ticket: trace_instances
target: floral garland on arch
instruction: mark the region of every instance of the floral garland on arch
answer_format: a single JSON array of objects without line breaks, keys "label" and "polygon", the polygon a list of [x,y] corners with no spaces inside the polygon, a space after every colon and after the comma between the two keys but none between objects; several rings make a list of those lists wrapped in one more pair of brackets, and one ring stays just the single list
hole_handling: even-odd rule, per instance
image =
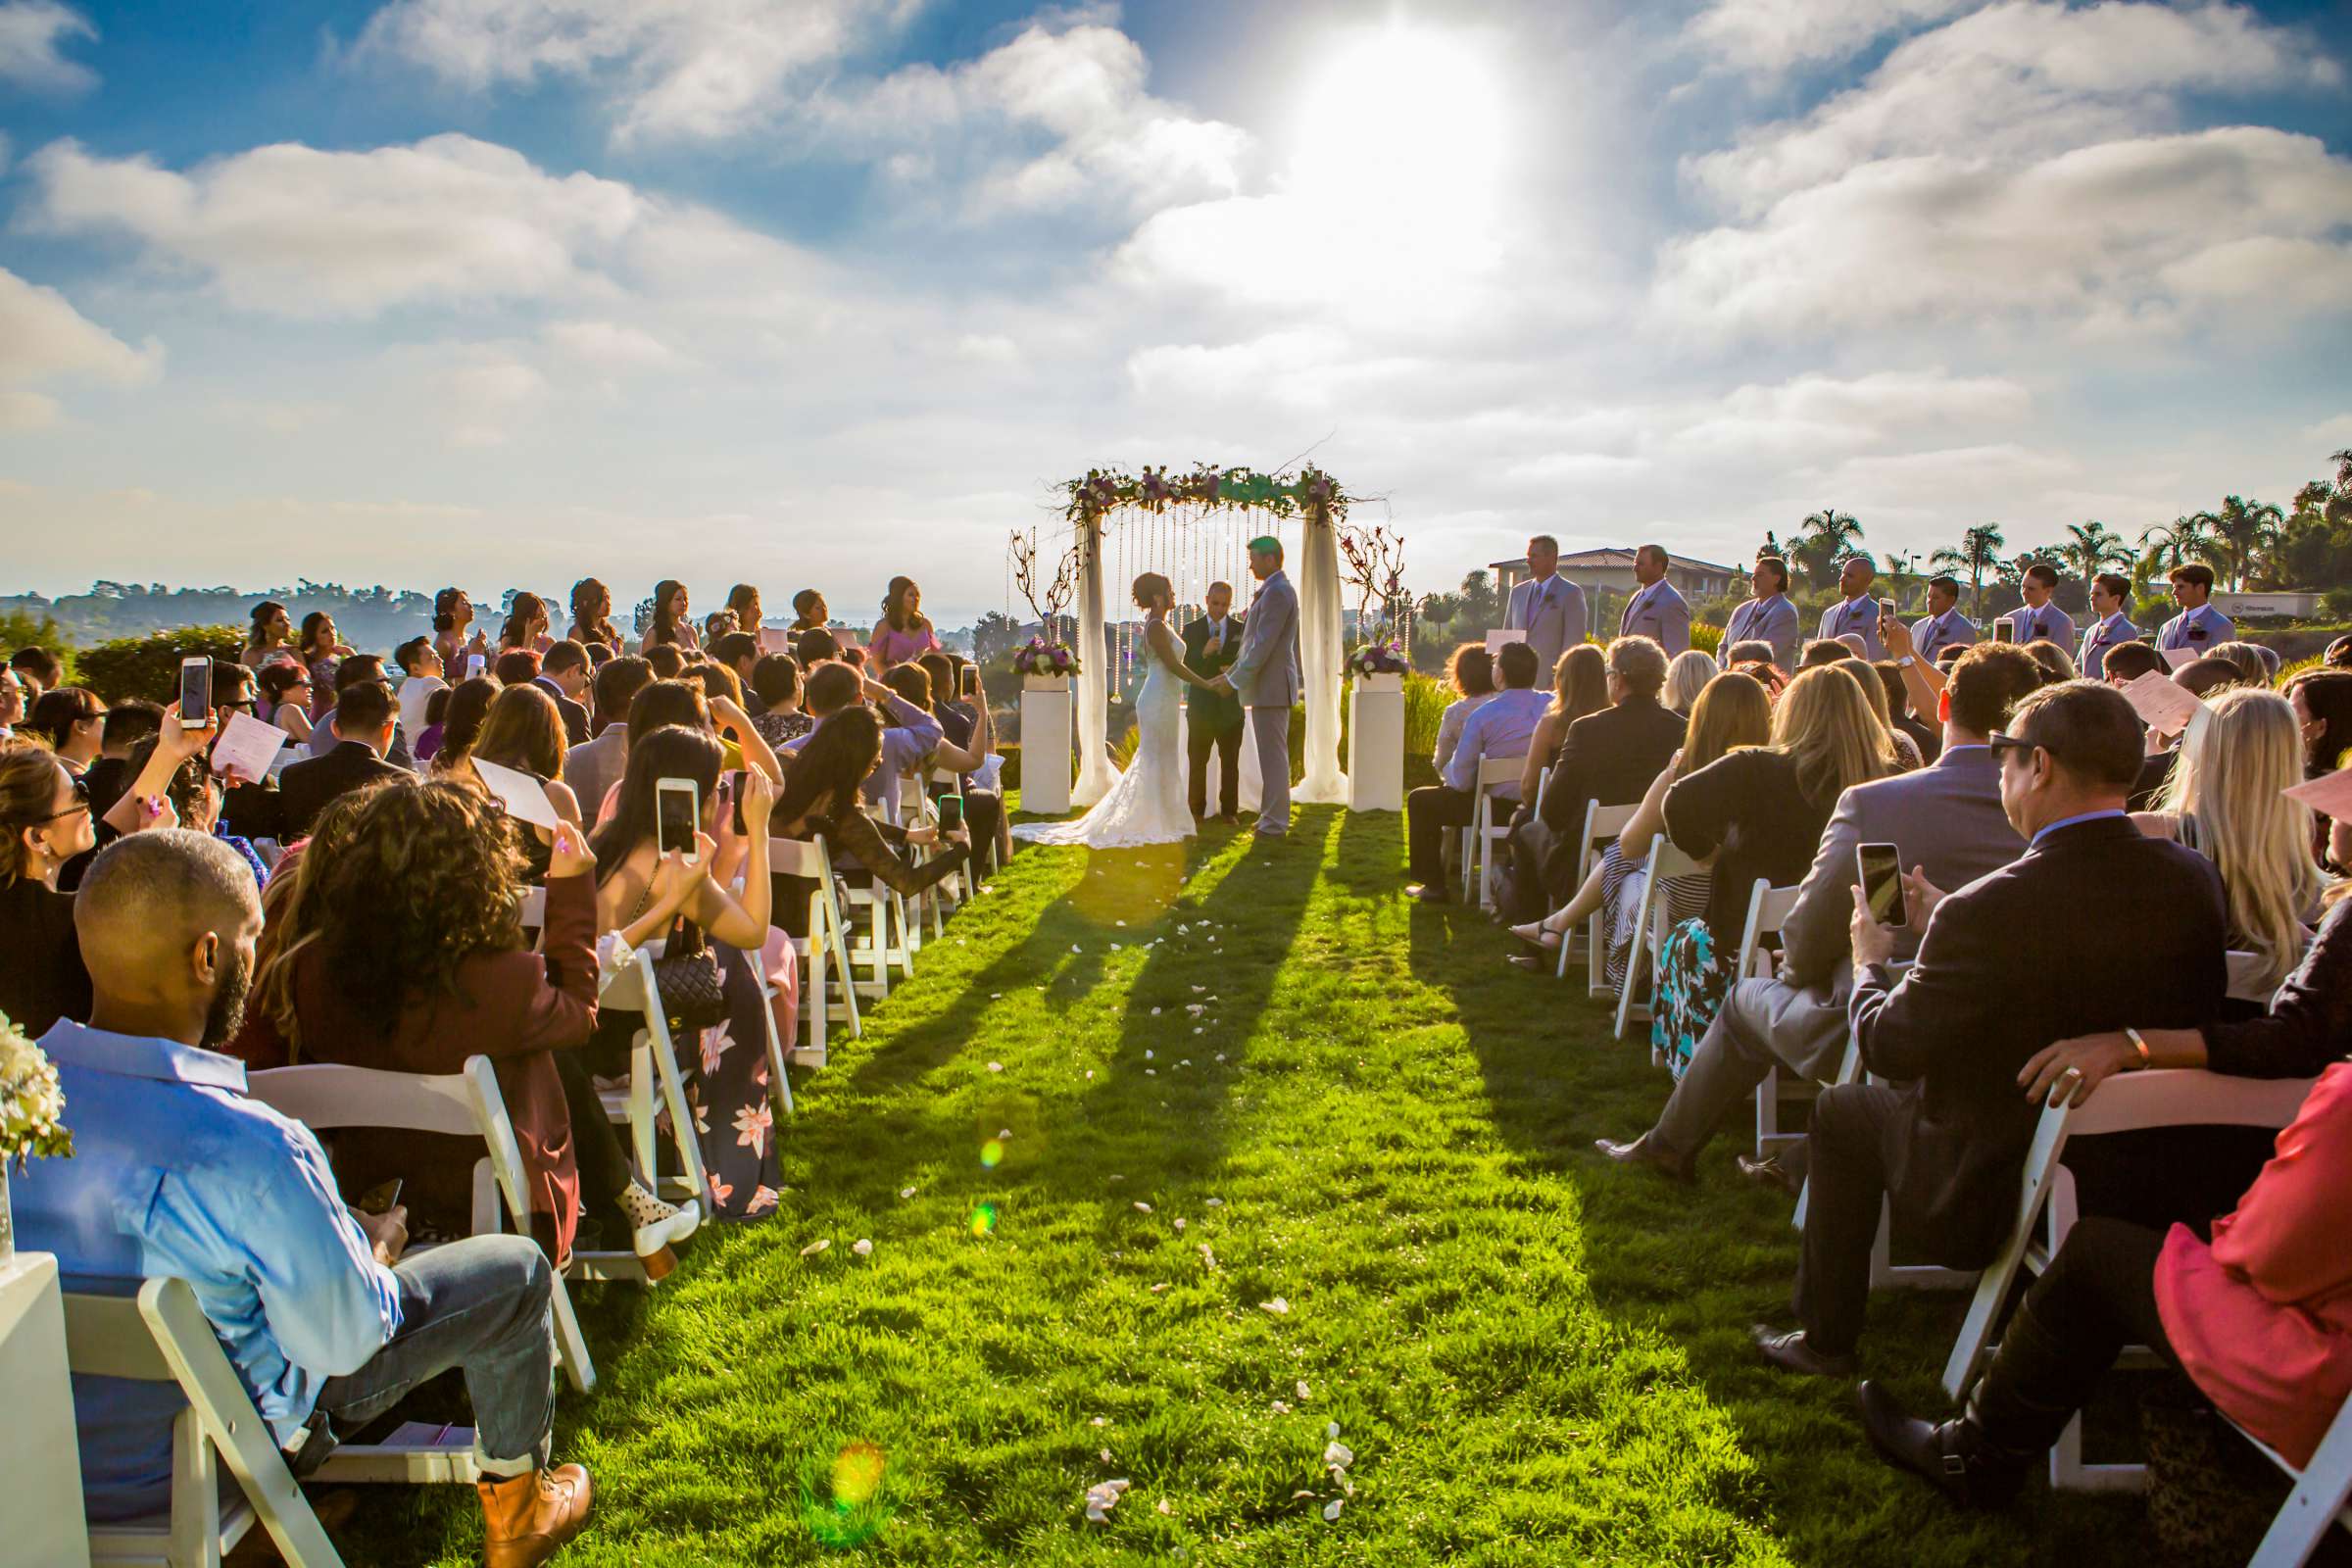
[{"label": "floral garland on arch", "polygon": [[1074,523],[1090,514],[1099,516],[1124,505],[1157,513],[1172,505],[1219,506],[1265,511],[1284,519],[1324,511],[1335,522],[1344,517],[1351,500],[1328,473],[1309,466],[1288,478],[1240,466],[1222,468],[1201,464],[1189,474],[1171,476],[1167,466],[1146,467],[1138,474],[1092,468],[1083,479],[1067,481],[1065,516]]}]

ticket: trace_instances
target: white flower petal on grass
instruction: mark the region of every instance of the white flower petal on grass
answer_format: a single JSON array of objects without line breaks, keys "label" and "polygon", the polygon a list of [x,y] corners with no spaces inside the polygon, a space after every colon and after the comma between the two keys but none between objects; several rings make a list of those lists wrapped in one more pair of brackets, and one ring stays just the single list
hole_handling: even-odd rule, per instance
[{"label": "white flower petal on grass", "polygon": [[1073,944],[1070,951],[1074,954],[1081,954],[1083,950],[1081,945]]},{"label": "white flower petal on grass", "polygon": [[1124,1175],[1119,1173],[1112,1173],[1106,1179],[1112,1183],[1122,1183],[1125,1179]]},{"label": "white flower petal on grass", "polygon": [[1270,1402],[1271,1413],[1279,1415],[1286,1415],[1291,1413],[1291,1407],[1284,1401],[1277,1399]]},{"label": "white flower petal on grass", "polygon": [[1008,1128],[1001,1129],[999,1136],[999,1141],[1009,1141],[1014,1136],[1012,1130]]},{"label": "white flower petal on grass", "polygon": [[1222,1199],[1214,1198],[1210,1198],[1205,1200],[1206,1206],[1213,1207],[1219,1207],[1224,1206]]},{"label": "white flower petal on grass", "polygon": [[1215,1061],[1219,1063],[1224,1063],[1227,1059],[1226,1054],[1221,1053],[1216,1054]]},{"label": "white flower petal on grass", "polygon": [[1121,928],[1125,927],[1127,922],[1122,919],[1114,920],[1114,925]]},{"label": "white flower petal on grass", "polygon": [[987,1070],[993,1073],[1000,1073],[1004,1070],[1001,1062],[992,1060],[987,1063]]},{"label": "white flower petal on grass", "polygon": [[873,1250],[873,1243],[868,1239],[861,1238],[853,1244],[852,1250],[858,1256],[869,1256]]},{"label": "white flower petal on grass", "polygon": [[1090,1069],[1085,1074],[1086,1080],[1091,1082],[1095,1076],[1094,1071]]},{"label": "white flower petal on grass", "polygon": [[1317,1497],[1319,1494],[1309,1490],[1295,1491],[1292,1496],[1292,1500],[1309,1499]]},{"label": "white flower petal on grass", "polygon": [[1337,1522],[1341,1516],[1343,1508],[1343,1500],[1335,1498],[1327,1504],[1322,1511],[1322,1515],[1326,1522]]},{"label": "white flower petal on grass", "polygon": [[1004,994],[1001,992],[991,994],[991,1000],[1001,1000]]},{"label": "white flower petal on grass", "polygon": [[[1284,1298],[1278,1297],[1259,1303],[1260,1309],[1279,1316],[1288,1315],[1291,1306]],[[1301,1385],[1301,1397],[1305,1397]]]},{"label": "white flower petal on grass", "polygon": [[1189,988],[1193,994],[1201,994],[1205,992],[1205,987],[1200,985],[1193,985]]},{"label": "white flower petal on grass", "polygon": [[1177,1217],[1173,1222],[1174,1229],[1181,1233],[1186,1229],[1187,1221],[1182,1217]]},{"label": "white flower petal on grass", "polygon": [[[1354,1454],[1350,1448],[1335,1440],[1327,1444],[1323,1458],[1325,1464],[1337,1468],[1344,1468],[1353,1463]],[[1332,1428],[1336,1433],[1336,1423]]]},{"label": "white flower petal on grass", "polygon": [[1168,1499],[1162,1498],[1155,1503],[1155,1508],[1158,1513],[1164,1516],[1172,1514],[1172,1506]]},{"label": "white flower petal on grass", "polygon": [[1145,1072],[1147,1076],[1156,1076],[1156,1069],[1152,1068],[1146,1068]]},{"label": "white flower petal on grass", "polygon": [[1170,1287],[1166,1282],[1156,1283],[1150,1287],[1150,1294],[1156,1295],[1164,1294]]},{"label": "white flower petal on grass", "polygon": [[1115,953],[1122,951],[1122,945],[1116,942],[1112,942],[1109,946],[1111,952]]},{"label": "white flower petal on grass", "polygon": [[1151,1008],[1151,1015],[1155,1017],[1160,1015],[1162,1010],[1160,1006],[1155,1005]]},{"label": "white flower petal on grass", "polygon": [[1133,1200],[1133,1206],[1137,1211],[1148,1214],[1152,1212],[1152,1204],[1143,1200]]},{"label": "white flower petal on grass", "polygon": [[1306,1401],[1311,1397],[1309,1386],[1305,1381],[1301,1380],[1295,1385],[1297,1396],[1302,1401]]},{"label": "white flower petal on grass", "polygon": [[1098,1451],[1101,1461],[1106,1464],[1110,1463],[1112,1460],[1111,1450],[1104,1448]]},{"label": "white flower petal on grass", "polygon": [[1084,1496],[1086,1515],[1092,1523],[1106,1523],[1109,1509],[1115,1505],[1130,1484],[1125,1478],[1119,1478],[1100,1483],[1088,1489]]},{"label": "white flower petal on grass", "polygon": [[[1341,1431],[1340,1424],[1335,1421],[1327,1423],[1326,1434],[1328,1440],[1338,1440]],[[1325,1459],[1330,1462],[1328,1452]]]},{"label": "white flower petal on grass", "polygon": [[1108,1424],[1106,1418],[1101,1416],[1097,1416],[1092,1418],[1089,1424],[1094,1427],[1099,1428],[1104,1427]]},{"label": "white flower petal on grass", "polygon": [[899,1197],[903,1200],[912,1199],[917,1190],[914,1186],[910,1186],[900,1190]]},{"label": "white flower petal on grass", "polygon": [[1205,1268],[1210,1272],[1217,1272],[1217,1262],[1208,1244],[1204,1243],[1199,1245]]},{"label": "white flower petal on grass", "polygon": [[802,1249],[799,1255],[805,1258],[820,1253],[830,1247],[830,1238],[820,1238]]}]

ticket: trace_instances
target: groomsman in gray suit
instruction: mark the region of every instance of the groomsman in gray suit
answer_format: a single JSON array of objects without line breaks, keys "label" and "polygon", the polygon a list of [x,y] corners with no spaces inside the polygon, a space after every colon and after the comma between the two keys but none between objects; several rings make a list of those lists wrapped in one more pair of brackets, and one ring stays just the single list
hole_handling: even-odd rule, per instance
[{"label": "groomsman in gray suit", "polygon": [[2036,563],[2024,571],[2021,581],[2021,592],[2026,604],[2005,617],[2012,622],[2014,641],[2022,645],[2037,640],[2048,640],[2072,654],[2076,644],[2076,630],[2072,617],[2051,601],[2059,578],[2056,569],[2045,563]]},{"label": "groomsman in gray suit", "polygon": [[1621,618],[1620,636],[1642,635],[1657,641],[1671,659],[1690,648],[1690,612],[1687,602],[1667,579],[1669,556],[1662,546],[1643,545],[1635,552],[1634,572],[1639,585],[1627,603]]},{"label": "groomsman in gray suit", "polygon": [[1928,582],[1927,603],[1931,614],[1912,624],[1913,654],[1926,663],[1935,664],[1940,652],[1947,647],[1974,645],[1978,635],[1977,627],[1957,610],[1959,587],[1957,579],[1949,575],[1940,575]]},{"label": "groomsman in gray suit", "polygon": [[1731,651],[1742,641],[1763,641],[1772,647],[1772,662],[1785,672],[1795,672],[1800,636],[1797,612],[1787,596],[1790,578],[1785,561],[1775,556],[1759,555],[1751,575],[1753,597],[1734,610],[1721,644],[1719,662],[1729,668]]},{"label": "groomsman in gray suit", "polygon": [[1587,612],[1583,591],[1556,573],[1560,548],[1550,535],[1531,537],[1526,550],[1532,576],[1511,589],[1502,629],[1526,631],[1528,644],[1537,655],[1541,682],[1547,684],[1563,651],[1587,640]]},{"label": "groomsman in gray suit", "polygon": [[1212,683],[1216,690],[1239,694],[1247,709],[1250,740],[1260,766],[1261,813],[1255,832],[1259,838],[1281,838],[1290,826],[1290,768],[1288,739],[1292,709],[1303,693],[1298,655],[1298,606],[1296,593],[1283,571],[1284,551],[1278,537],[1262,536],[1250,542],[1250,568],[1260,585],[1245,618],[1244,641],[1238,660]]}]

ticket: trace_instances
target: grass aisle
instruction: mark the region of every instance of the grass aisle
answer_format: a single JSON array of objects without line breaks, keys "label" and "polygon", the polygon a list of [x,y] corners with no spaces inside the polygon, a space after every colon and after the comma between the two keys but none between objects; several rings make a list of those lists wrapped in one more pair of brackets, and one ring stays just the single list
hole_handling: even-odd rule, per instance
[{"label": "grass aisle", "polygon": [[[1739,1185],[1720,1145],[1695,1195],[1598,1163],[1589,1140],[1640,1129],[1663,1101],[1666,1080],[1576,992],[1506,968],[1503,938],[1479,916],[1400,903],[1400,820],[1308,808],[1289,846],[1266,854],[1225,831],[1167,854],[1025,853],[802,1096],[783,1145],[788,1191],[776,1219],[706,1238],[662,1291],[582,1293],[603,1387],[563,1403],[558,1450],[594,1468],[599,1517],[566,1564],[802,1562],[1936,1564],[2146,1559],[2136,1503],[2074,1499],[1994,1522],[1963,1518],[1882,1471],[1861,1443],[1842,1391],[1769,1374],[1747,1358],[1745,1325],[1784,1313],[1795,1248],[1785,1205]],[[1926,1400],[1962,1303],[1951,1297],[1878,1301],[1865,1367]],[[468,1495],[370,1499],[360,1528],[407,1533],[416,1559],[466,1562],[479,1544]],[[1110,1476],[1134,1483],[1103,1527],[1085,1521],[1083,1492]],[[1348,1496],[1322,1465],[1328,1421],[1354,1454]]]}]

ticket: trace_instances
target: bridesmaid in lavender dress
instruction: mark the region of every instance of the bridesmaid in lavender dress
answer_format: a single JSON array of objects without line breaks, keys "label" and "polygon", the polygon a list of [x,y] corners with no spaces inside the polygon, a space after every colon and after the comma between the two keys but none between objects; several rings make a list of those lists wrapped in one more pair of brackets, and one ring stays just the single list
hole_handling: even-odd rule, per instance
[{"label": "bridesmaid in lavender dress", "polygon": [[883,619],[876,624],[866,646],[869,654],[882,670],[916,659],[925,653],[943,650],[930,620],[920,613],[920,590],[913,580],[903,575],[892,578],[883,605]]}]

